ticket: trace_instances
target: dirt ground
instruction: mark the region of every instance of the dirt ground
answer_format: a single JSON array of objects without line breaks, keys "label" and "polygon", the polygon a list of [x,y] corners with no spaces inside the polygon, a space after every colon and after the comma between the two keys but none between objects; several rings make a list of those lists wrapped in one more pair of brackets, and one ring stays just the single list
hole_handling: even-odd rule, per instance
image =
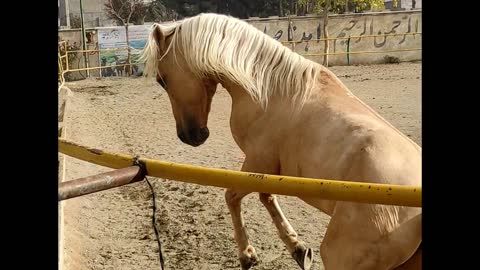
[{"label": "dirt ground", "polygon": [[[229,129],[229,121],[231,101],[226,91],[219,91],[214,98],[209,119],[210,137],[204,145],[195,148],[182,144],[176,136],[175,125],[167,95],[153,82],[147,82],[142,79],[113,78],[109,79],[92,79],[65,84],[73,91],[65,116],[67,139],[96,148],[189,164],[238,170],[241,166],[243,155],[234,142]],[[65,224],[64,255],[65,269],[140,269],[159,269],[158,249],[151,223],[152,206],[151,195],[146,182],[140,183],[65,201]],[[161,229],[162,248],[168,269],[188,270],[193,269],[203,270],[240,269],[230,216],[224,201],[224,190],[162,179],[150,178],[156,190],[158,223]],[[352,91],[399,129],[421,145],[421,63],[403,63],[395,65],[335,67],[331,68]],[[242,206],[251,241],[262,262],[253,269],[272,270],[300,269],[292,259],[281,241],[267,212],[260,203],[256,194],[251,194],[244,199]],[[285,214],[301,239],[313,248],[316,261],[312,269],[323,269],[319,251],[329,217],[298,199],[279,195],[279,201]],[[66,157],[66,180],[93,175],[110,169]]]}]

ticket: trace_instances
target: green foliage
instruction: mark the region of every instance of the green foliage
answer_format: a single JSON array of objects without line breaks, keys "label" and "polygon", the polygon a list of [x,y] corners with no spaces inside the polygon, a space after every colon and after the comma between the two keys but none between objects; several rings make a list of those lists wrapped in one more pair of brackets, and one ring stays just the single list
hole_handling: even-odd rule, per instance
[{"label": "green foliage", "polygon": [[142,24],[148,10],[147,5],[141,0],[108,0],[104,5],[104,9],[107,16],[111,19],[116,21],[118,25],[124,25],[128,23]]},{"label": "green foliage", "polygon": [[178,18],[178,14],[175,10],[170,8],[165,4],[166,0],[153,0],[147,8],[148,10],[146,16],[145,21],[153,22],[170,21]]},{"label": "green foliage", "polygon": [[81,20],[80,16],[72,14],[71,12],[70,14],[70,24],[71,28],[75,29],[76,28],[81,28]]},{"label": "green foliage", "polygon": [[[327,1],[330,1],[329,13],[343,13],[347,11],[354,12],[359,12],[367,10],[380,10],[384,9],[384,4],[383,0],[155,0],[147,4],[139,0],[108,0],[106,6],[106,11],[108,16],[116,21],[120,24],[123,24],[118,17],[127,18],[129,13],[129,4],[134,4],[135,10],[131,17],[131,22],[136,23],[142,23],[144,20],[158,22],[182,19],[182,18],[194,16],[200,13],[214,13],[227,14],[239,18],[276,16],[303,15],[310,13],[323,13]],[[111,12],[112,8],[108,7],[110,2],[117,14]]]},{"label": "green foliage", "polygon": [[311,7],[314,13],[322,13],[328,1],[330,1],[330,8],[329,12],[336,13],[345,13],[347,6],[350,11],[360,12],[367,10],[381,10],[385,8],[383,0],[298,0],[298,4],[302,7]]},{"label": "green foliage", "polygon": [[277,16],[297,14],[297,0],[163,0],[162,2],[165,7],[178,13],[179,18],[193,16],[202,13],[209,13],[209,12],[225,14],[240,18]]}]

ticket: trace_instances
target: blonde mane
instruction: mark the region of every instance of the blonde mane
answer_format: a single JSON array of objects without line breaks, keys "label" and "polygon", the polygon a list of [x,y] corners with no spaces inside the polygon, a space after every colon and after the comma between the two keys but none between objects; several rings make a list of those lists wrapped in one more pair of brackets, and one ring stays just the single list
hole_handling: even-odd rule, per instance
[{"label": "blonde mane", "polygon": [[[253,26],[241,20],[228,16],[216,14],[201,14],[170,25],[156,24],[152,27],[159,27],[166,36],[173,33],[173,37],[165,55],[172,48],[183,56],[194,74],[202,78],[210,75],[223,76],[242,86],[263,108],[267,106],[269,99],[273,94],[290,97],[303,104],[315,85],[322,66],[295,53]],[[141,58],[146,61],[144,72],[144,76],[157,76],[157,63],[163,56],[158,56],[158,45],[155,40],[152,31]]]}]

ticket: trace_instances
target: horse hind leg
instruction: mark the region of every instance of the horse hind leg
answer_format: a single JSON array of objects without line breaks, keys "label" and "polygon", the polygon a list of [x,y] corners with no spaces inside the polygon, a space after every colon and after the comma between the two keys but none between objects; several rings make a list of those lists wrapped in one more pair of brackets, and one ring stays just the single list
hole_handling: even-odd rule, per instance
[{"label": "horse hind leg", "polygon": [[422,268],[422,249],[421,244],[419,247],[412,257],[409,258],[406,262],[394,269],[395,270],[421,270]]},{"label": "horse hind leg", "polygon": [[243,197],[244,197],[251,192],[240,192],[234,191],[230,189],[226,191],[225,196],[227,205],[230,212],[234,229],[234,237],[237,244],[239,258],[242,270],[246,270],[250,269],[254,265],[258,264],[259,260],[255,250],[253,246],[249,243],[248,236],[242,213],[241,212],[241,201]]},{"label": "horse hind leg", "polygon": [[326,270],[388,270],[393,269],[409,259],[417,249],[421,240],[421,214],[403,223],[398,227],[387,235],[380,232],[372,219],[371,213],[373,208],[386,208],[391,206],[359,204],[344,202],[337,202],[334,213],[329,224],[324,238],[322,242],[320,250],[324,265]]},{"label": "horse hind leg", "polygon": [[309,270],[313,264],[313,253],[311,248],[307,248],[304,242],[297,240],[297,234],[284,215],[281,209],[275,196],[270,194],[260,193],[260,200],[265,207],[269,213],[277,229],[279,235],[282,240],[285,244],[288,250],[299,266],[304,270]]}]

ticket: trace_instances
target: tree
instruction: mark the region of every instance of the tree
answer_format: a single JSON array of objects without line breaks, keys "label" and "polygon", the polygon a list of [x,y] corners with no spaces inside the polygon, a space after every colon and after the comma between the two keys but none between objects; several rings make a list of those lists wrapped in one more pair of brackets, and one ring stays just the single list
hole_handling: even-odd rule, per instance
[{"label": "tree", "polygon": [[323,38],[325,39],[323,65],[328,67],[329,40],[328,29],[328,12],[338,13],[342,13],[347,11],[350,4],[354,6],[356,12],[360,12],[364,10],[373,10],[384,9],[384,0],[298,0],[298,4],[305,9],[307,13],[310,9],[311,10],[317,13],[323,13]]},{"label": "tree", "polygon": [[149,6],[148,4],[148,9],[146,19],[147,21],[154,22],[169,21],[178,19],[178,13],[174,10],[170,8],[168,8],[165,4],[166,0],[153,0]]},{"label": "tree", "polygon": [[130,23],[133,22],[137,24],[143,24],[147,11],[147,7],[142,0],[108,0],[108,2],[104,4],[106,13],[108,17],[114,20],[119,24],[124,26],[126,31],[127,53],[127,72],[130,77],[131,74],[131,53],[128,28]]},{"label": "tree", "polygon": [[81,28],[81,20],[80,16],[72,14],[71,12],[70,15],[70,25],[72,29],[79,28]]},{"label": "tree", "polygon": [[[177,19],[194,16],[200,13],[208,13],[212,12],[221,14],[225,14],[244,19],[250,17],[286,16],[291,15],[303,15],[307,13],[323,13],[323,8],[328,0],[153,0],[148,8],[147,16],[148,20],[159,21]],[[330,0],[330,10],[327,12],[340,13],[350,10],[358,12],[376,6],[383,5],[383,0]]]},{"label": "tree", "polygon": [[200,13],[217,12],[217,8],[221,2],[230,2],[227,0],[222,1],[216,0],[163,0],[162,3],[165,7],[175,11],[182,17],[189,17],[194,16]]},{"label": "tree", "polygon": [[244,19],[250,17],[264,17],[277,15],[278,16],[297,14],[297,0],[163,0],[159,0],[165,7],[178,13],[180,18],[193,16],[202,13],[211,12],[230,15],[235,17]]}]

